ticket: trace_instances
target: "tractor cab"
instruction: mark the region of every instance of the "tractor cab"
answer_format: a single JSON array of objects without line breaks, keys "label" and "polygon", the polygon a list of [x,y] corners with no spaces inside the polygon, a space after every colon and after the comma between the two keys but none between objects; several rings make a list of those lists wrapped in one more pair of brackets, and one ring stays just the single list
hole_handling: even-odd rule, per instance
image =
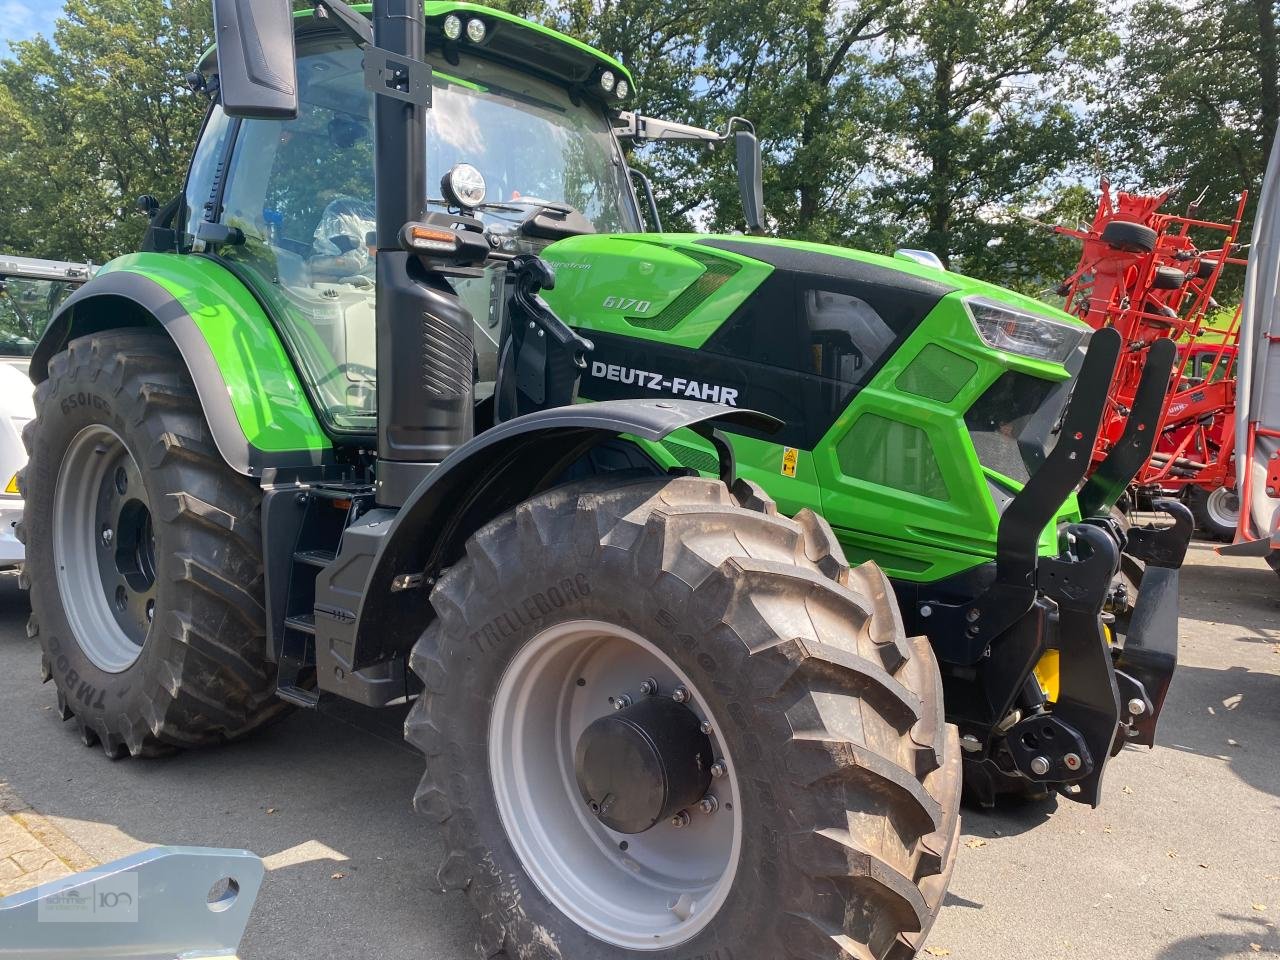
[{"label": "tractor cab", "polygon": [[[633,89],[630,73],[613,58],[501,11],[464,4],[427,4],[426,64],[430,66],[430,108],[425,118],[428,185],[424,214],[444,220],[461,215],[482,235],[493,255],[465,276],[455,272],[448,282],[471,314],[477,401],[484,403],[493,395],[508,318],[513,257],[538,254],[558,239],[587,234],[633,234],[656,225],[656,209],[649,191],[644,215],[621,140],[724,142],[731,135],[635,115],[627,110]],[[296,28],[299,110],[293,119],[230,119],[215,103],[202,132],[180,212],[181,229],[163,235],[183,251],[217,254],[265,303],[279,325],[326,426],[341,436],[373,432],[376,428],[374,139],[376,98],[366,83],[365,54],[328,18],[302,17]],[[758,148],[750,131],[741,128],[733,135],[744,177],[754,177],[759,169]],[[195,75],[204,86],[218,69],[212,49]],[[755,183],[746,183],[748,220],[758,205]]]},{"label": "tractor cab", "polygon": [[[217,252],[272,309],[328,424],[339,433],[373,432],[376,422],[374,136],[374,96],[366,87],[362,51],[321,21],[298,33],[299,113],[289,121],[241,119],[219,199],[222,223],[235,231],[235,243],[220,244]],[[493,251],[506,254],[536,253],[559,236],[575,232],[630,232],[642,228],[636,200],[607,111],[615,106],[619,83],[626,90],[625,70],[608,62],[577,64],[573,75],[609,73],[610,87],[585,97],[511,59],[472,53],[481,44],[494,51],[518,47],[506,34],[534,32],[530,26],[487,11],[469,17],[457,36],[458,11],[428,19],[435,31],[430,55],[432,108],[427,114],[428,214],[464,213],[474,219]],[[479,396],[491,395],[507,311],[504,281],[508,261],[496,260],[449,281],[471,314]],[[181,242],[196,252],[209,247],[198,235],[207,214],[203,201],[233,122],[215,107],[203,132],[198,154],[211,159],[209,170],[193,169],[187,188],[188,221]]]}]

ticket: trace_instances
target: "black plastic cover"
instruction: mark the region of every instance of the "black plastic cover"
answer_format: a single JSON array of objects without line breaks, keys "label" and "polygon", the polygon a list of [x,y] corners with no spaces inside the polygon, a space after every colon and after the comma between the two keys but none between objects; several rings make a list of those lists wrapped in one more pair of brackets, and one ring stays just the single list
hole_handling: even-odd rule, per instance
[{"label": "black plastic cover", "polygon": [[289,0],[214,0],[214,28],[217,47],[220,100],[226,114],[232,117],[265,119],[293,119],[298,115],[299,105],[292,11]]}]

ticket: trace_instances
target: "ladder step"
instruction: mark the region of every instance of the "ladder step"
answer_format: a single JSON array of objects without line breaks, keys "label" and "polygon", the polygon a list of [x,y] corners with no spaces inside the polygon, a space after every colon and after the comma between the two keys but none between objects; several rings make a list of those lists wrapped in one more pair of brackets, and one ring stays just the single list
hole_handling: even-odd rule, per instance
[{"label": "ladder step", "polygon": [[284,622],[286,627],[307,634],[314,635],[316,631],[314,613],[304,613],[286,617]]},{"label": "ladder step", "polygon": [[324,567],[333,562],[336,556],[336,552],[325,550],[316,549],[312,550],[298,551],[294,553],[294,561],[318,567]]},{"label": "ladder step", "polygon": [[315,708],[318,704],[320,697],[317,691],[304,689],[293,685],[279,685],[276,691],[278,697],[297,706],[305,708]]}]

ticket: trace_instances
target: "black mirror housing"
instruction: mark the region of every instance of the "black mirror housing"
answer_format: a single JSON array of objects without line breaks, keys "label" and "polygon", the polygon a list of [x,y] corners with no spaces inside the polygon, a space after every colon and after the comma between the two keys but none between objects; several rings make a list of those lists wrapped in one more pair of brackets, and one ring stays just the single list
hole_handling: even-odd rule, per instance
[{"label": "black mirror housing", "polygon": [[213,9],[219,80],[219,99],[227,116],[250,119],[294,119],[298,116],[299,102],[292,14],[290,0],[214,0]]},{"label": "black mirror housing", "polygon": [[738,128],[734,133],[736,160],[746,232],[750,234],[758,234],[764,232],[764,205],[762,181],[762,157],[758,139],[753,131]]}]

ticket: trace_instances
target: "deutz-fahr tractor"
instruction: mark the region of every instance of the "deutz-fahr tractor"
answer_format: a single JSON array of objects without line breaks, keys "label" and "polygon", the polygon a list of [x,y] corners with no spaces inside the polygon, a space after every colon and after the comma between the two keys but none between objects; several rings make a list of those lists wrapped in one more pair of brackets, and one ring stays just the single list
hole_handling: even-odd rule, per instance
[{"label": "deutz-fahr tractor", "polygon": [[[63,306],[31,360],[39,415],[29,431],[25,529],[33,621],[61,714],[114,759],[224,742],[334,695],[374,707],[411,703],[405,735],[427,758],[415,803],[448,837],[440,885],[464,890],[479,912],[480,955],[531,958],[897,958],[915,954],[941,905],[956,851],[962,781],[989,801],[1009,790],[1097,803],[1105,764],[1127,742],[1150,744],[1175,661],[1177,576],[1191,523],[1178,503],[1163,529],[1126,529],[1110,508],[1148,454],[1173,353],[1154,349],[1123,438],[1081,490],[1121,343],[1046,305],[917,262],[761,237],[760,150],[750,125],[735,119],[721,133],[637,115],[628,69],[599,50],[505,13],[464,3],[379,0],[368,9],[325,0],[295,17],[286,2],[215,1],[216,44],[191,79],[211,103],[184,192],[167,204],[143,198],[151,222],[141,252],[111,262]],[[658,233],[651,189],[627,169],[626,140],[733,142],[743,187],[745,234],[715,237]],[[1122,551],[1147,568],[1135,608],[1118,575]]]}]

